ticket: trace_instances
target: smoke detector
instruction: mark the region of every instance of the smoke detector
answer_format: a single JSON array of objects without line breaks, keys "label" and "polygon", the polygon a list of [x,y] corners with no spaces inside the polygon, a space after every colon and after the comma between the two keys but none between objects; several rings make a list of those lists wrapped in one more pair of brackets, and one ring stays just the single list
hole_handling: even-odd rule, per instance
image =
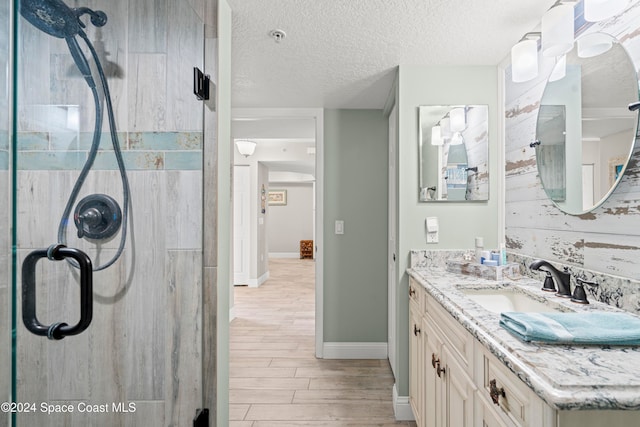
[{"label": "smoke detector", "polygon": [[269,32],[269,36],[274,39],[276,43],[278,43],[286,37],[286,33],[282,30],[278,29],[274,29]]}]

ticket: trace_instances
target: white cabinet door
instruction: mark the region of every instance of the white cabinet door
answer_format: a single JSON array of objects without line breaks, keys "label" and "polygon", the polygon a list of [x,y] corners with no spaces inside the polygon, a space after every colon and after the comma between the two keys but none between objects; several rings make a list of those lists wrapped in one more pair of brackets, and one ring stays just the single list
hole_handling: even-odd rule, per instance
[{"label": "white cabinet door", "polygon": [[423,397],[422,387],[423,379],[424,353],[423,348],[422,317],[420,311],[417,305],[413,301],[410,302],[409,327],[409,370],[410,374],[409,379],[409,400],[418,427],[423,427],[424,425],[421,418],[423,411],[422,407]]},{"label": "white cabinet door", "polygon": [[449,350],[447,346],[443,346],[442,351],[442,362],[444,366],[440,371],[444,386],[445,404],[444,412],[446,419],[444,426],[451,427],[473,427],[474,401],[475,386],[462,367],[456,360],[453,355]]},{"label": "white cabinet door", "polygon": [[433,320],[428,316],[423,320],[424,340],[424,356],[425,360],[423,377],[424,379],[424,412],[423,417],[425,426],[434,427],[443,425],[443,409],[442,382],[437,373],[437,369],[440,358],[442,346],[442,340],[433,327]]}]

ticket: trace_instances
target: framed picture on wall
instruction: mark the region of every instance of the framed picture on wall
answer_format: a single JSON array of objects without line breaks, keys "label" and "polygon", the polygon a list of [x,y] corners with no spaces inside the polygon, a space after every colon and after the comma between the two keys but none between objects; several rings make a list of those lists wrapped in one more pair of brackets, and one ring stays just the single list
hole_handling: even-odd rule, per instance
[{"label": "framed picture on wall", "polygon": [[623,157],[617,157],[609,159],[609,185],[612,186],[616,182],[619,177],[624,165],[627,160]]},{"label": "framed picture on wall", "polygon": [[269,190],[268,199],[270,206],[282,206],[287,205],[287,190]]}]

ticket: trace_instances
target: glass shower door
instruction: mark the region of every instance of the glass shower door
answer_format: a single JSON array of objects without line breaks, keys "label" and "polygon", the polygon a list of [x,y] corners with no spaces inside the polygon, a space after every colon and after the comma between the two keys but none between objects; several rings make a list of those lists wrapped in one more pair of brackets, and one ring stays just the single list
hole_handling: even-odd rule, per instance
[{"label": "glass shower door", "polygon": [[11,352],[0,353],[0,370],[11,365],[11,372],[2,371],[2,382],[11,382],[11,395],[1,397],[11,405],[1,415],[0,426],[189,426],[202,402],[202,216],[202,103],[180,94],[191,90],[191,67],[182,75],[186,63],[197,67],[203,63],[204,30],[200,13],[175,1],[94,0],[24,0],[15,3],[15,77],[11,80],[15,99],[7,169],[13,171],[13,179],[0,177],[13,204],[13,215],[7,214],[6,224],[12,224],[13,235],[7,230],[2,237],[12,236],[13,254],[12,278],[0,293],[1,306],[13,308],[1,323],[0,341],[10,342]]}]

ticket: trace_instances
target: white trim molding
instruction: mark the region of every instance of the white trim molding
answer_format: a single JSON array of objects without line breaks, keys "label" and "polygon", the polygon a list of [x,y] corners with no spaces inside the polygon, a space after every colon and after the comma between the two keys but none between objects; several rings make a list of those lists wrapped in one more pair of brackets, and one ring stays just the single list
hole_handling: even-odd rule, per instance
[{"label": "white trim molding", "polygon": [[325,342],[323,345],[323,359],[387,359],[388,354],[387,343],[385,342]]},{"label": "white trim molding", "polygon": [[256,279],[248,279],[247,283],[249,287],[256,288],[263,284],[269,277],[269,272],[267,272],[263,274],[263,275]]},{"label": "white trim molding", "polygon": [[271,258],[300,258],[300,253],[298,252],[269,252],[268,257]]},{"label": "white trim molding", "polygon": [[398,396],[396,385],[394,382],[393,389],[393,405],[395,417],[397,421],[414,421],[415,419],[413,412],[410,405],[408,396]]}]

